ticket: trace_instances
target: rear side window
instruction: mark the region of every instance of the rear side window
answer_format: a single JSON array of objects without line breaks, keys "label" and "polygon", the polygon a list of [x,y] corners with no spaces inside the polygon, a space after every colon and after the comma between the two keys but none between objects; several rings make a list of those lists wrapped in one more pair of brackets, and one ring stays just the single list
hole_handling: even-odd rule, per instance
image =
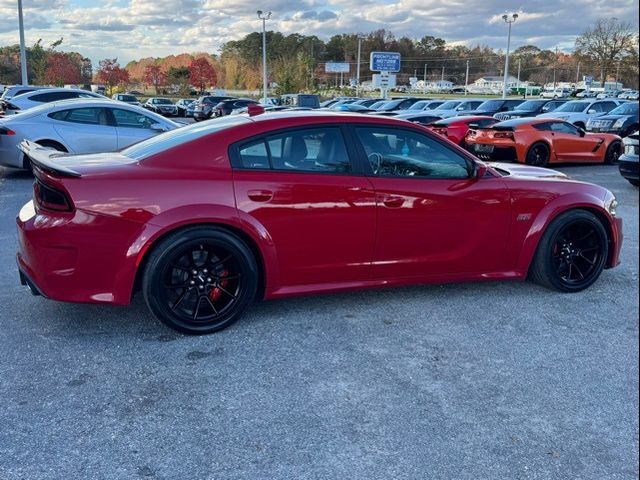
[{"label": "rear side window", "polygon": [[49,117],[57,120],[74,123],[94,125],[107,125],[106,112],[103,108],[89,108],[79,108],[59,111],[49,114]]},{"label": "rear side window", "polygon": [[30,97],[30,100],[36,102],[45,103],[63,100],[75,98],[79,96],[77,92],[48,92],[34,95]]},{"label": "rear side window", "polygon": [[241,146],[238,151],[239,163],[242,168],[253,169],[271,169],[285,171],[320,172],[329,173],[351,173],[351,164],[340,128],[334,127],[323,128],[302,129],[269,136]]}]

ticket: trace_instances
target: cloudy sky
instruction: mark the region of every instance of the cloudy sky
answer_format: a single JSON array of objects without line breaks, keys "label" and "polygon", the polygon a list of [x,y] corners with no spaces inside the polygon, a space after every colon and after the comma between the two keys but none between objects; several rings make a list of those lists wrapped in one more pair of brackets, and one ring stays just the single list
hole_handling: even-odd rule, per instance
[{"label": "cloudy sky", "polygon": [[[503,13],[515,11],[521,14],[513,29],[514,47],[529,43],[548,48],[571,49],[575,38],[596,18],[617,17],[638,24],[638,0],[542,0],[245,0],[23,0],[27,44],[31,44],[41,37],[45,44],[64,36],[62,49],[78,51],[90,57],[96,64],[98,59],[117,56],[122,63],[142,57],[201,51],[216,52],[225,41],[239,38],[262,27],[255,13],[257,8],[274,12],[267,28],[289,33],[315,34],[325,39],[336,33],[351,32],[366,32],[380,28],[390,30],[398,37],[405,35],[414,38],[430,35],[442,37],[448,41],[473,45],[478,43],[500,48],[505,46],[506,27],[500,18]],[[18,42],[17,0],[0,0],[0,46]]]}]

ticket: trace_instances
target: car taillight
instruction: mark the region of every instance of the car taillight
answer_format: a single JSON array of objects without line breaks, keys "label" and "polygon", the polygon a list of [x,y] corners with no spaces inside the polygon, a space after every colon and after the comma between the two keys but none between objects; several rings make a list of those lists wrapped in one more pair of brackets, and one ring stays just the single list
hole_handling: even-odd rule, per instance
[{"label": "car taillight", "polygon": [[470,130],[472,129],[468,130],[467,135],[467,136],[472,137],[477,135],[477,131],[475,130]]},{"label": "car taillight", "polygon": [[439,134],[445,136],[447,136],[448,132],[449,131],[445,128],[440,127],[436,127],[432,130]]},{"label": "car taillight", "polygon": [[38,180],[34,181],[34,199],[37,206],[47,210],[62,212],[71,212],[72,208],[71,203],[68,199],[65,193],[49,185],[47,185]]},{"label": "car taillight", "polygon": [[494,138],[497,138],[514,139],[514,135],[513,132],[498,131],[494,133]]},{"label": "car taillight", "polygon": [[0,135],[7,135],[11,136],[15,135],[15,132],[12,130],[8,128],[4,127],[0,127]]}]

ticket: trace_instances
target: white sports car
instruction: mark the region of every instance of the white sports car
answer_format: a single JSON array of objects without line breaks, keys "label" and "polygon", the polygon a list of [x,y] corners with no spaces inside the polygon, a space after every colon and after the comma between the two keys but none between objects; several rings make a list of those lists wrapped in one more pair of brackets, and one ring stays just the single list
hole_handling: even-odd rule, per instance
[{"label": "white sports car", "polygon": [[20,114],[0,119],[0,165],[26,169],[30,168],[29,162],[18,148],[19,143],[25,139],[56,150],[76,154],[109,152],[118,150],[160,133],[178,128],[182,125],[142,108],[108,100],[77,99],[50,103],[30,109]]},{"label": "white sports car", "polygon": [[50,103],[58,101],[74,99],[106,99],[106,97],[90,91],[80,89],[58,88],[49,88],[44,90],[37,90],[24,93],[15,96],[5,103],[5,115],[11,115],[24,112],[24,111],[41,105],[45,103]]}]

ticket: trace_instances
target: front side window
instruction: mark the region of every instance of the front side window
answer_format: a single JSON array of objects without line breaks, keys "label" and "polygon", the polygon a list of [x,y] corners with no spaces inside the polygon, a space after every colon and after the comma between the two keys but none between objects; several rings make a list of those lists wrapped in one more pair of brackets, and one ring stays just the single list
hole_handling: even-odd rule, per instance
[{"label": "front side window", "polygon": [[30,97],[30,100],[36,102],[45,103],[75,98],[79,97],[77,92],[50,92],[48,93],[43,93],[34,95]]},{"label": "front side window", "polygon": [[153,124],[158,123],[153,121],[148,117],[139,113],[122,109],[111,109],[115,122],[117,127],[125,128],[129,128],[150,129]]},{"label": "front side window", "polygon": [[576,127],[571,124],[564,122],[556,122],[550,124],[550,130],[553,132],[566,134],[579,136],[579,131]]},{"label": "front side window", "polygon": [[434,139],[416,132],[402,129],[369,127],[357,127],[356,131],[375,176],[406,177],[419,177],[436,179],[459,178],[468,178],[470,173],[470,165],[466,159]]},{"label": "front side window", "polygon": [[275,170],[334,173],[351,173],[351,165],[344,140],[340,129],[335,127],[324,128],[302,129],[274,135],[241,146],[239,151],[240,163],[243,168],[253,168],[260,169],[271,168]]}]

